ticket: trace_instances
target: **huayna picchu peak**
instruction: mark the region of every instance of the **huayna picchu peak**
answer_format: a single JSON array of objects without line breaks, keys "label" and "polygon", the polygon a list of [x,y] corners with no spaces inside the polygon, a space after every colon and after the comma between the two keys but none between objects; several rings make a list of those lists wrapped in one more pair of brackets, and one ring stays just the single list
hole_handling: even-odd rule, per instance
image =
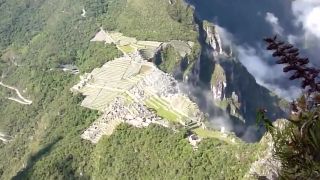
[{"label": "huayna picchu peak", "polygon": [[[274,0],[268,4],[266,0],[260,3],[246,0],[242,3],[237,2],[213,0],[58,0],[54,1],[44,0],[0,0],[0,153],[0,179],[208,179],[280,179],[286,164],[277,157],[279,139],[269,127],[285,132],[291,125],[289,121],[291,116],[290,102],[302,92],[295,83],[285,83],[286,75],[270,61],[272,57],[264,48],[263,38],[276,34],[283,39],[303,49],[308,56],[313,57],[313,53],[307,48],[315,34],[304,32],[308,26],[299,27],[288,20],[293,18],[297,24],[302,23],[296,15],[301,10],[297,5],[301,0],[286,2]],[[306,33],[303,40],[301,33]]]}]

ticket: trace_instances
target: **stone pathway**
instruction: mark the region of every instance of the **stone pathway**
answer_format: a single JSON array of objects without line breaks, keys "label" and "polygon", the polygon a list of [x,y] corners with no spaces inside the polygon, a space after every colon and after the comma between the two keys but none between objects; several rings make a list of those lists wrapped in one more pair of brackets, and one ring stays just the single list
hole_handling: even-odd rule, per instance
[{"label": "stone pathway", "polygon": [[[127,37],[117,32],[106,32],[102,27],[100,30],[91,41],[105,42],[107,44],[115,43],[119,50],[123,52],[124,56],[108,62],[101,67],[96,68],[90,73],[81,76],[81,80],[78,84],[71,88],[71,91],[80,93],[86,96],[81,105],[85,107],[103,112],[103,115],[88,128],[81,136],[84,139],[89,140],[93,143],[97,143],[103,135],[111,135],[116,126],[122,122],[130,124],[137,127],[145,127],[152,123],[160,124],[165,127],[169,127],[169,119],[177,115],[177,121],[183,123],[182,121],[191,121],[195,123],[200,123],[202,117],[201,113],[196,104],[189,99],[188,96],[181,91],[176,80],[170,75],[163,72],[152,63],[148,62],[146,58],[142,55],[140,50],[149,50],[154,55],[158,49],[164,45],[162,42],[150,41],[139,41],[135,38]],[[191,47],[188,43],[181,41],[172,41],[165,44],[172,43],[183,56],[191,52]],[[155,100],[154,106],[157,107],[161,106],[162,113],[169,114],[168,119],[164,119],[158,116],[157,111],[147,106],[147,102],[152,103],[151,99]]]}]

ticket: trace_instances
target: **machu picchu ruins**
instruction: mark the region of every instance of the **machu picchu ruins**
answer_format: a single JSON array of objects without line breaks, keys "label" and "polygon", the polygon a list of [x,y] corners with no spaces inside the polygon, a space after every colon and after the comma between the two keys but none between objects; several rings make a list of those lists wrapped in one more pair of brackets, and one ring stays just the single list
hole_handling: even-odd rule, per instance
[{"label": "machu picchu ruins", "polygon": [[[179,123],[186,127],[190,126],[195,127],[203,126],[203,120],[204,116],[200,111],[195,103],[191,101],[187,95],[181,89],[177,80],[173,77],[157,68],[152,62],[148,62],[148,58],[140,52],[149,52],[148,57],[152,57],[160,47],[165,44],[159,42],[145,41],[138,41],[134,38],[125,37],[120,33],[109,33],[101,29],[91,41],[93,43],[96,41],[103,41],[106,43],[115,43],[119,50],[123,52],[124,56],[105,63],[102,67],[95,68],[91,73],[86,73],[80,76],[80,82],[71,88],[72,92],[84,94],[85,98],[81,104],[84,107],[100,111],[104,114],[90,126],[81,136],[83,139],[87,139],[94,143],[98,142],[102,135],[111,135],[116,126],[122,122],[130,124],[137,127],[146,127],[152,123],[159,124],[166,127],[170,127],[170,122]],[[190,42],[187,43],[177,40],[169,42],[180,52],[182,57],[191,51],[188,49]]]}]

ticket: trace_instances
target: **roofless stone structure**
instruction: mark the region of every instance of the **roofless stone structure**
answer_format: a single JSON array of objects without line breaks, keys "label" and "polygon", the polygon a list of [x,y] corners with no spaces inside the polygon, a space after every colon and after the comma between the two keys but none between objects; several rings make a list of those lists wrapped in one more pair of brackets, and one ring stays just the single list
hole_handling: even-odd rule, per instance
[{"label": "roofless stone structure", "polygon": [[[110,135],[119,123],[123,122],[128,123],[138,127],[144,127],[154,123],[169,127],[169,122],[176,122],[184,125],[190,122],[194,122],[200,125],[203,116],[196,104],[189,99],[187,95],[182,92],[177,82],[172,76],[161,71],[152,63],[146,61],[136,47],[133,52],[127,53],[123,57],[115,59],[106,63],[101,67],[94,69],[91,73],[87,73],[81,76],[80,82],[70,89],[74,92],[83,94],[85,98],[81,104],[84,107],[100,111],[104,114],[88,128],[81,136],[83,139],[87,139],[94,143],[98,142],[102,135]],[[96,36],[105,36],[104,38],[100,38],[95,37],[92,41],[111,38],[111,42],[116,42],[119,49],[124,45],[148,48],[152,53],[152,49],[157,49],[163,43],[148,41],[137,41],[133,38],[124,37],[121,33],[113,33],[109,34],[102,29]],[[182,42],[175,41],[175,44],[179,46]],[[187,46],[180,48],[187,50]]]}]

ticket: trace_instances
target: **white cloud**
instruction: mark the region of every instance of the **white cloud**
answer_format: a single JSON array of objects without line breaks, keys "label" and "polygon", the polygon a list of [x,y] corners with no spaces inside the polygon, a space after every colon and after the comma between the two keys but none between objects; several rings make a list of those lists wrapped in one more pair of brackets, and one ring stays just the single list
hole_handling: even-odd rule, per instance
[{"label": "white cloud", "polygon": [[302,92],[302,91],[299,87],[295,86],[291,86],[285,89],[282,88],[277,85],[278,84],[264,83],[264,84],[262,83],[263,86],[266,87],[273,92],[279,96],[289,101],[292,101],[296,99],[301,96]]},{"label": "white cloud", "polygon": [[256,79],[258,83],[262,83],[268,80],[268,81],[273,80],[284,77],[284,73],[282,71],[280,66],[272,66],[267,64],[265,59],[263,58],[267,56],[265,52],[261,50],[260,52],[257,50],[251,47],[247,46],[237,46],[237,50],[239,58],[241,62],[247,69],[251,74],[253,74]]},{"label": "white cloud", "polygon": [[192,96],[196,98],[194,99],[197,103],[201,110],[209,115],[209,123],[213,126],[211,127],[215,127],[219,129],[223,127],[226,131],[232,131],[233,127],[233,123],[226,111],[221,111],[221,109],[216,107],[213,102],[212,99],[213,99],[212,92],[209,90],[203,89],[203,88],[199,86],[195,86],[191,84],[181,83],[179,83],[179,87],[183,90],[182,91],[192,95]]},{"label": "white cloud", "polygon": [[296,0],[292,2],[292,12],[295,17],[293,21],[297,27],[302,29],[302,32],[293,36],[293,38],[288,36],[288,40],[293,40],[294,44],[298,45],[303,48],[310,60],[313,66],[320,67],[319,57],[320,45],[320,0]]},{"label": "white cloud", "polygon": [[[229,31],[219,25],[215,25],[222,40],[222,44],[227,45],[233,45],[234,49],[237,53],[238,57],[240,61],[247,69],[249,73],[253,75],[257,82],[259,84],[265,87],[274,92],[281,97],[288,99],[291,99],[296,97],[301,93],[297,88],[293,86],[286,89],[282,89],[279,85],[272,83],[280,80],[287,79],[284,74],[282,70],[282,66],[275,64],[270,66],[267,62],[267,60],[270,56],[267,51],[260,47],[255,48],[250,46],[242,45],[235,45],[235,41],[236,39]],[[278,24],[278,20],[275,16],[270,14],[266,16],[270,22],[274,22],[274,24]],[[299,37],[291,35],[287,38],[291,41],[300,41]]]},{"label": "white cloud", "polygon": [[270,24],[272,28],[273,32],[273,33],[277,34],[282,35],[284,30],[279,23],[279,21],[278,17],[276,17],[273,13],[267,12],[265,18],[266,22]]},{"label": "white cloud", "polygon": [[296,18],[295,23],[296,25],[301,26],[302,26],[306,34],[311,34],[320,39],[320,1],[318,0],[297,0],[292,2],[292,11]]},{"label": "white cloud", "polygon": [[288,42],[292,44],[295,44],[302,41],[301,38],[302,37],[299,37],[296,35],[289,34],[287,37]]},{"label": "white cloud", "polygon": [[320,6],[318,7],[317,7],[312,10],[307,17],[307,19],[305,25],[306,27],[310,32],[318,37],[320,37]]},{"label": "white cloud", "polygon": [[254,76],[258,84],[259,84],[267,88],[279,96],[291,100],[297,98],[301,92],[298,87],[292,86],[285,89],[281,88],[279,84],[272,83],[272,82],[283,79],[286,79],[285,75],[282,70],[283,67],[279,65],[270,65],[266,63],[266,58],[267,60],[268,54],[264,50],[260,49],[255,49],[251,47],[247,46],[237,46],[238,57],[242,64],[246,67],[250,74]]},{"label": "white cloud", "polygon": [[218,25],[215,25],[215,27],[222,41],[222,43],[224,46],[228,46],[232,45],[232,44],[234,40],[234,39],[233,35],[224,28]]}]

